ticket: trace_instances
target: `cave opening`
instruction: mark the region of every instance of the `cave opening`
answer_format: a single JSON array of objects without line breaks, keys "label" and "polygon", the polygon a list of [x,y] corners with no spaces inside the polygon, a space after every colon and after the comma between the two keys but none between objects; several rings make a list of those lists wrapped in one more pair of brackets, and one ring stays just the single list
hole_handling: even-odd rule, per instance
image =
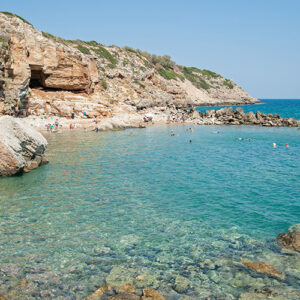
[{"label": "cave opening", "polygon": [[52,87],[46,86],[45,82],[47,78],[50,75],[45,74],[43,70],[40,66],[32,65],[30,65],[31,73],[30,79],[29,86],[31,89],[35,89],[52,92],[53,91],[66,91],[71,92],[76,94],[78,93],[82,93],[87,92],[83,89],[76,89],[78,90],[71,89],[67,89],[60,87]]},{"label": "cave opening", "polygon": [[37,68],[31,67],[31,74],[29,86],[31,88],[40,88],[45,89],[44,83],[45,81],[45,75],[42,69],[41,68]]}]

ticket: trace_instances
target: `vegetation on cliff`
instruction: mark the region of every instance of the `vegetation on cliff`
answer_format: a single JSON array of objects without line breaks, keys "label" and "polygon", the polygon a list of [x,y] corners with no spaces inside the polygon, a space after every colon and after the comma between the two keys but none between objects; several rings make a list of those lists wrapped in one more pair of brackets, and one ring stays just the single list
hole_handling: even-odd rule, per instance
[{"label": "vegetation on cliff", "polygon": [[[249,103],[258,101],[251,97],[233,82],[210,70],[177,65],[169,55],[157,55],[127,46],[121,48],[114,45],[106,46],[96,41],[68,40],[55,36],[50,33],[39,31],[12,13],[0,13],[0,48],[1,52],[0,89],[0,114],[21,114],[25,111],[28,112],[28,99],[32,99],[31,89],[42,91],[46,93],[57,92],[83,93],[86,98],[92,97],[99,100],[90,100],[97,102],[92,109],[95,116],[110,109],[104,107],[107,103],[116,102],[134,106],[140,109],[170,105],[181,106],[205,104],[239,103]],[[51,108],[52,114],[59,114],[61,110],[68,111],[74,103],[67,103],[65,99]],[[40,113],[40,108],[34,108],[36,114]],[[57,93],[52,96],[59,97]]]}]

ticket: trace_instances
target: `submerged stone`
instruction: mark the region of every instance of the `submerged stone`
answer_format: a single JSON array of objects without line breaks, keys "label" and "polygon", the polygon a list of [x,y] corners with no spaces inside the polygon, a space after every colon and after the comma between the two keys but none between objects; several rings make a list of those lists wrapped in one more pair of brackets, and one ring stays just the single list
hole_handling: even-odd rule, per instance
[{"label": "submerged stone", "polygon": [[106,283],[109,285],[118,287],[116,286],[119,286],[124,285],[129,283],[131,284],[133,283],[134,275],[134,270],[129,268],[126,268],[121,266],[117,266],[112,269],[109,274],[106,278]]},{"label": "submerged stone", "polygon": [[175,279],[174,290],[178,292],[179,293],[183,293],[187,290],[190,285],[189,280],[185,277],[178,275]]},{"label": "submerged stone", "polygon": [[144,289],[143,290],[143,295],[141,299],[144,300],[165,300],[165,297],[158,292],[158,291],[153,289],[149,287],[148,287]]},{"label": "submerged stone", "polygon": [[295,249],[295,250],[300,251],[300,231],[296,230],[291,231],[293,232],[287,233],[282,233],[278,235],[277,240],[279,244],[283,247]]},{"label": "submerged stone", "polygon": [[258,261],[242,261],[242,264],[248,268],[258,272],[259,273],[273,276],[282,280],[286,279],[285,278],[285,274],[277,270],[273,265]]}]

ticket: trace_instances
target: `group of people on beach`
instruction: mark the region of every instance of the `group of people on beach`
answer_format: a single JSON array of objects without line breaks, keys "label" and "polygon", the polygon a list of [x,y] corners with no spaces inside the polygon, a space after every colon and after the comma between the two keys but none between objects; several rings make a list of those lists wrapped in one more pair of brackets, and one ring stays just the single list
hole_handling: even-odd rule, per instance
[{"label": "group of people on beach", "polygon": [[61,128],[62,126],[62,124],[61,126],[57,120],[53,123],[49,123],[45,125],[47,131],[54,132],[58,130],[60,126]]},{"label": "group of people on beach", "polygon": [[180,122],[184,123],[185,121],[186,120],[184,115],[182,117],[178,117],[174,116],[173,117],[169,116],[168,115],[167,124],[173,123],[171,122],[176,123],[180,123]]}]

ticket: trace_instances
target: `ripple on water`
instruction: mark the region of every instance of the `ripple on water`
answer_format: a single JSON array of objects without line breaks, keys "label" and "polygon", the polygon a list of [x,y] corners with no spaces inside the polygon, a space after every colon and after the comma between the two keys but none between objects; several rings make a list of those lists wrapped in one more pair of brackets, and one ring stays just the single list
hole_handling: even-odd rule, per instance
[{"label": "ripple on water", "polygon": [[[172,127],[178,135],[171,138],[169,126],[158,126],[142,130],[135,130],[132,137],[127,130],[119,132],[54,134],[48,136],[49,144],[48,155],[51,163],[21,177],[0,179],[0,294],[8,294],[17,299],[21,297],[60,298],[69,299],[82,298],[106,282],[131,282],[139,289],[149,285],[160,290],[170,299],[180,299],[184,294],[193,299],[208,297],[218,297],[222,299],[237,299],[240,294],[270,287],[276,291],[287,291],[287,298],[293,299],[299,293],[300,265],[297,257],[283,255],[275,242],[275,236],[300,220],[299,155],[300,146],[299,131],[293,128],[229,127],[195,127],[194,133],[185,133],[185,126]],[[287,274],[284,281],[250,271],[240,265],[241,259],[266,261]],[[251,136],[251,141],[236,141],[239,136],[246,138]],[[274,140],[280,146],[276,149],[270,148]],[[19,281],[24,279],[28,280],[26,288]],[[287,149],[283,147],[286,141],[291,147]],[[188,142],[192,135],[193,143]],[[215,130],[221,131],[217,136]]]}]

